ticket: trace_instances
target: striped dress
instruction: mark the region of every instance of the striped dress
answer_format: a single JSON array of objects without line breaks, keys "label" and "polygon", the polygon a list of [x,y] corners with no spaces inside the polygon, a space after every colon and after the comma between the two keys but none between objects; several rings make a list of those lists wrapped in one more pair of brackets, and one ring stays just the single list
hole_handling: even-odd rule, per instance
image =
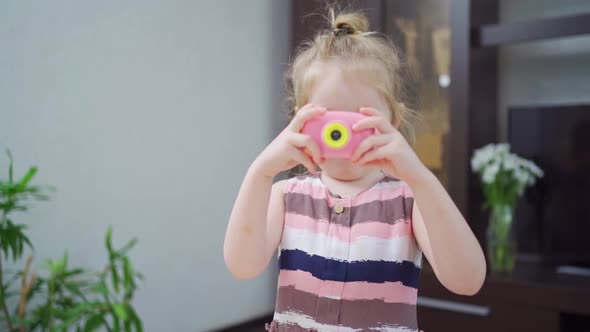
[{"label": "striped dress", "polygon": [[293,178],[287,181],[285,188],[285,222],[279,250],[279,270],[277,299],[273,321],[266,326],[268,331],[418,331],[416,315],[417,287],[422,255],[413,235],[411,219],[413,195],[408,185],[401,181],[386,176],[368,189],[350,198],[342,198],[331,193],[322,182],[319,175]]}]

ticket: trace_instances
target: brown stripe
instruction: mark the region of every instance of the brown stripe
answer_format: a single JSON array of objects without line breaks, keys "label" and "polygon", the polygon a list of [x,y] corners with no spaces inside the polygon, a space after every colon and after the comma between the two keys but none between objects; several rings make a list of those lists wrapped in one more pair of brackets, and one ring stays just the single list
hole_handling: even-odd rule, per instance
[{"label": "brown stripe", "polygon": [[[317,172],[316,174],[311,175],[307,174],[303,175],[297,175],[292,178],[293,179],[300,180],[304,180],[307,178],[316,178],[321,180],[321,172]],[[384,173],[383,174],[382,178],[376,183],[391,182],[399,182],[400,180]]]},{"label": "brown stripe", "polygon": [[377,183],[392,182],[399,182],[400,180],[396,178],[392,177],[388,175],[386,175]]},{"label": "brown stripe", "polygon": [[351,207],[346,207],[342,213],[335,213],[330,207],[327,199],[323,198],[314,198],[306,194],[289,192],[284,194],[285,200],[285,209],[286,213],[298,214],[307,216],[316,220],[328,220],[332,223],[347,226],[351,226],[360,223],[372,221],[382,222],[393,225],[401,220],[410,220],[414,198],[399,196],[389,200],[378,200]]},{"label": "brown stripe", "polygon": [[416,305],[401,303],[386,303],[380,300],[340,300],[318,297],[317,295],[298,290],[293,286],[279,287],[276,307],[276,311],[280,313],[287,312],[297,312],[311,317],[320,324],[341,325],[348,327],[366,330],[370,328],[374,328],[386,326],[404,327],[417,330]]}]

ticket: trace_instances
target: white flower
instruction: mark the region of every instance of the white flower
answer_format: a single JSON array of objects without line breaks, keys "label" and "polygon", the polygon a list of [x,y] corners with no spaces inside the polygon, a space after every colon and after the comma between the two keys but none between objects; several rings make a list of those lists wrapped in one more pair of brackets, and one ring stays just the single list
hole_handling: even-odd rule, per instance
[{"label": "white flower", "polygon": [[533,174],[537,177],[543,177],[544,173],[535,163],[531,161],[525,160],[525,167]]},{"label": "white flower", "polygon": [[495,154],[499,156],[505,155],[509,153],[510,149],[510,145],[506,143],[495,144]]},{"label": "white flower", "polygon": [[513,172],[514,176],[518,183],[522,185],[526,185],[529,181],[530,174],[524,170],[525,169],[519,167],[518,169],[517,169]]},{"label": "white flower", "polygon": [[514,154],[509,154],[505,156],[505,157],[502,165],[505,170],[510,171],[516,169],[518,165],[518,157]]},{"label": "white flower", "polygon": [[482,179],[484,183],[490,184],[494,182],[496,178],[496,176],[500,169],[500,164],[498,163],[493,163],[491,164],[486,166],[483,172]]},{"label": "white flower", "polygon": [[[474,172],[480,174],[482,182],[487,185],[493,185],[496,191],[496,196],[503,199],[508,197],[501,197],[507,195],[513,195],[506,189],[516,187],[517,195],[521,196],[526,188],[533,185],[536,181],[536,179],[543,176],[543,171],[533,162],[520,157],[515,154],[510,152],[510,145],[505,143],[500,144],[489,144],[479,149],[475,150],[471,160],[471,167]],[[501,183],[497,181],[501,181],[497,178],[500,171],[503,179]],[[508,182],[506,187],[504,180]]]},{"label": "white flower", "polygon": [[476,150],[472,158],[471,163],[472,170],[476,172],[480,172],[484,166],[491,162],[494,157],[495,148],[493,144],[489,144]]},{"label": "white flower", "polygon": [[471,161],[471,165],[472,169],[474,172],[478,172],[489,162],[489,158],[483,154],[481,153],[476,153],[472,159]]},{"label": "white flower", "polygon": [[530,173],[529,176],[528,180],[527,185],[530,186],[534,185],[536,181],[536,177],[531,175]]},{"label": "white flower", "polygon": [[482,160],[479,155],[478,156],[477,154],[473,156],[471,160],[471,165],[472,171],[477,172],[479,172],[483,166],[484,164]]}]

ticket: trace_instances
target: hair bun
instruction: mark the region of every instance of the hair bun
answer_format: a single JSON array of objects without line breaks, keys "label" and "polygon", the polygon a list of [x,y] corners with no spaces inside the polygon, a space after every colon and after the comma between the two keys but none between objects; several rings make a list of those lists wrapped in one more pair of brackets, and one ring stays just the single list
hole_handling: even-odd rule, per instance
[{"label": "hair bun", "polygon": [[347,35],[352,35],[356,34],[365,33],[369,31],[369,22],[366,16],[360,13],[341,13],[335,17],[333,10],[330,10],[332,30],[336,36]]},{"label": "hair bun", "polygon": [[333,29],[333,32],[335,36],[350,35],[354,34],[355,32],[355,30],[347,24],[346,23],[342,23],[337,26],[337,27]]}]

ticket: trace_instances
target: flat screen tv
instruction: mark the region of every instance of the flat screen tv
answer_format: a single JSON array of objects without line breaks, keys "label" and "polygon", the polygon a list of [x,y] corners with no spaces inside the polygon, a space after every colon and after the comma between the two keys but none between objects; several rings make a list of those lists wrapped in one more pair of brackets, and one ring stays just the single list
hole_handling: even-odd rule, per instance
[{"label": "flat screen tv", "polygon": [[528,189],[519,203],[515,215],[515,233],[518,243],[518,258],[537,258],[545,262],[586,268],[590,267],[590,105],[570,105],[566,106],[514,107],[509,109],[508,122],[508,140],[514,152],[528,159],[532,159],[545,171],[545,175],[535,186]]}]

